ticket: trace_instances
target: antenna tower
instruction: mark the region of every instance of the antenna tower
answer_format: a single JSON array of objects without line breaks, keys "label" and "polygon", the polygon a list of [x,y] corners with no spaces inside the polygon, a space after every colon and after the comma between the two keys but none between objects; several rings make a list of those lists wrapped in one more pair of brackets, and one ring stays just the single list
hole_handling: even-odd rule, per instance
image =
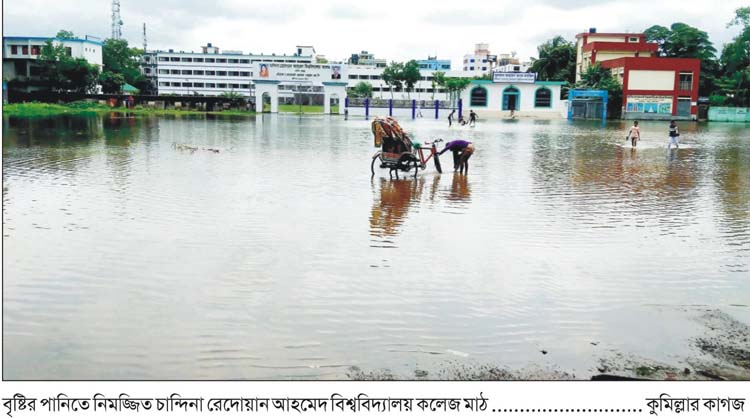
[{"label": "antenna tower", "polygon": [[145,53],[147,50],[147,39],[146,28],[146,24],[144,21],[143,26],[143,52]]},{"label": "antenna tower", "polygon": [[112,0],[112,28],[111,39],[121,39],[122,35],[122,28],[123,22],[120,16],[120,0]]}]

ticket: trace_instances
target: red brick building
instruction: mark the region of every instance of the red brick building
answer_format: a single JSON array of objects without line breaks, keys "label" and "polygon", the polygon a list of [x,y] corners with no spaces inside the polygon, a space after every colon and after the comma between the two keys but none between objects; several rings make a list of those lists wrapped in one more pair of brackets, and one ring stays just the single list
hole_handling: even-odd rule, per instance
[{"label": "red brick building", "polygon": [[593,29],[588,33],[577,34],[577,62],[576,81],[592,65],[599,63],[602,67],[610,69],[612,73],[623,85],[623,118],[632,119],[695,119],[697,115],[698,85],[700,74],[700,60],[685,58],[662,58],[656,56],[658,44],[646,42],[644,34],[608,33],[598,33]]}]

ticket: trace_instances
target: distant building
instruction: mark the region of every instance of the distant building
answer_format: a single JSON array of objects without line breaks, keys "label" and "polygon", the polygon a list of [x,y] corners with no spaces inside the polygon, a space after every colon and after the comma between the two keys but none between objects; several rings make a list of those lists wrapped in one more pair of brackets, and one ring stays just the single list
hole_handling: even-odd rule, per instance
[{"label": "distant building", "polygon": [[61,39],[50,37],[35,37],[13,36],[3,37],[3,78],[10,82],[17,82],[22,85],[21,90],[32,91],[41,89],[39,82],[39,68],[36,61],[43,47],[47,41],[51,41],[55,44],[63,45],[68,55],[75,58],[83,58],[90,64],[102,66],[102,44],[101,39],[87,35],[83,38]]},{"label": "distant building", "polygon": [[581,81],[581,74],[585,72],[589,67],[597,62],[626,57],[649,57],[656,56],[658,45],[654,43],[647,43],[644,34],[630,33],[597,33],[595,28],[591,28],[588,33],[580,33],[576,35],[577,42],[576,47],[576,81]]},{"label": "distant building", "polygon": [[420,70],[448,71],[451,70],[451,60],[438,60],[436,56],[428,56],[428,59],[424,60],[417,60]]},{"label": "distant building", "polygon": [[576,80],[580,81],[582,75],[591,65],[598,64],[610,70],[623,86],[623,117],[629,119],[695,119],[697,115],[698,86],[700,74],[700,59],[657,57],[658,44],[646,42],[645,35],[641,33],[597,33],[594,27],[589,32],[577,34],[577,49]]},{"label": "distant building", "polygon": [[465,55],[463,61],[463,71],[467,73],[471,76],[479,76],[487,74],[493,71],[497,62],[497,57],[490,54],[489,48],[489,44],[483,43],[475,44],[475,49],[474,53]]},{"label": "distant building", "polygon": [[385,68],[387,65],[386,59],[376,59],[374,54],[370,53],[367,51],[362,51],[359,53],[353,53],[347,62],[348,64],[353,65],[373,66],[379,68]]}]

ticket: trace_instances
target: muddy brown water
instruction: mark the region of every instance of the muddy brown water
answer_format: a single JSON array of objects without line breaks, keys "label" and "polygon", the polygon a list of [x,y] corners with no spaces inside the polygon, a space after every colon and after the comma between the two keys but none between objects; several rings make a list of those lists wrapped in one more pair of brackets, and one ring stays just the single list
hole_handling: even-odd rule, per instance
[{"label": "muddy brown water", "polygon": [[[696,310],[717,310],[746,325],[750,318],[750,125],[681,123],[682,148],[668,154],[665,122],[642,122],[642,142],[635,151],[625,144],[626,124],[530,120],[480,121],[475,128],[454,127],[432,120],[403,121],[404,128],[418,140],[465,138],[477,145],[467,177],[448,171],[439,176],[432,165],[415,178],[391,180],[384,169],[370,177],[370,158],[375,151],[368,121],[319,116],[266,115],[250,118],[106,116],[3,120],[3,355],[5,379],[340,379],[365,374],[402,378],[471,378],[474,368],[551,368],[565,377],[588,378],[607,354],[624,353],[661,364],[703,355],[694,342],[706,332]],[[450,154],[443,154],[443,168],[450,169]]]}]

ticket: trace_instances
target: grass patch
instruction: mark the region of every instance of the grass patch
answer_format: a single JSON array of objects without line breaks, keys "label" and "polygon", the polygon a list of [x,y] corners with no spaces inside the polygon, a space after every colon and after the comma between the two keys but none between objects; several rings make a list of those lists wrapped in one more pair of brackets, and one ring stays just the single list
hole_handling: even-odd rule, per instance
[{"label": "grass patch", "polygon": [[163,109],[154,109],[137,106],[133,109],[127,109],[120,107],[111,107],[97,103],[82,101],[78,101],[62,105],[36,102],[11,104],[3,105],[3,114],[6,116],[35,118],[36,117],[46,117],[62,115],[89,115],[104,114],[113,112],[134,114],[141,115],[203,115],[207,114],[231,116],[250,116],[256,113],[253,111],[235,110],[213,111],[208,112],[193,110]]},{"label": "grass patch", "polygon": [[20,103],[3,105],[3,113],[8,116],[25,117],[45,117],[64,114],[95,114],[110,111],[110,108],[96,103],[82,102],[74,102],[64,105],[34,102],[28,103]]}]

